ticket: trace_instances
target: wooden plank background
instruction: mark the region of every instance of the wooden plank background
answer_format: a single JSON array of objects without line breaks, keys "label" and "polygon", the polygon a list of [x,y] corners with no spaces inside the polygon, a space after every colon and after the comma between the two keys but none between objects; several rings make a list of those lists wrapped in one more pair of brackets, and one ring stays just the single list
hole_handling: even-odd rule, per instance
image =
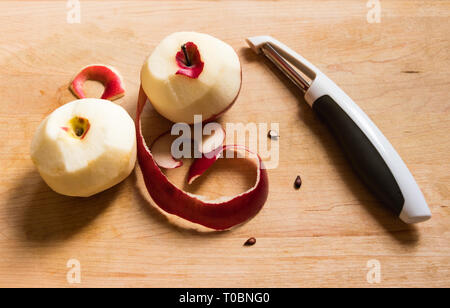
[{"label": "wooden plank background", "polygon": [[[366,0],[306,1],[81,1],[81,24],[67,24],[66,1],[0,1],[0,74],[0,286],[66,287],[67,260],[74,258],[81,262],[81,286],[236,287],[371,286],[366,279],[368,260],[375,259],[381,262],[381,286],[450,286],[449,137],[450,1],[382,0],[381,24],[368,24]],[[74,99],[67,89],[71,77],[82,66],[93,63],[104,63],[115,66],[124,76],[128,92],[119,102],[134,118],[140,68],[145,58],[164,36],[179,30],[192,30],[211,34],[231,44],[239,54],[243,70],[243,90],[235,105],[220,122],[280,123],[280,167],[269,171],[270,193],[266,206],[258,216],[243,226],[225,233],[201,234],[173,227],[150,206],[139,168],[123,183],[89,199],[68,198],[52,192],[40,178],[29,157],[30,141],[40,121],[54,109]],[[369,115],[390,140],[408,165],[422,189],[434,215],[431,221],[415,226],[406,226],[381,207],[353,173],[333,138],[286,80],[262,59],[250,52],[244,41],[247,36],[269,34],[288,44],[320,68],[341,86]],[[243,191],[252,185],[254,170],[240,162],[220,162],[190,191],[214,197]],[[146,137],[151,138],[170,126],[149,107],[144,117]],[[183,186],[185,168],[168,173],[174,182]],[[305,183],[300,191],[295,191],[291,185],[299,173]],[[241,246],[249,236],[257,237],[257,244],[249,248]],[[88,92],[96,96],[102,89],[94,83],[88,83]]]}]

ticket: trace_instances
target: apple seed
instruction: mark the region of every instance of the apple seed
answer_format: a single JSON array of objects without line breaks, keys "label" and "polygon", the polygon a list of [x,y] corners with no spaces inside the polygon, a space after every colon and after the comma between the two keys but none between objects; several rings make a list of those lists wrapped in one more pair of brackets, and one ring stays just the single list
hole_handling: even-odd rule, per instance
[{"label": "apple seed", "polygon": [[256,244],[256,239],[253,237],[249,238],[244,244],[244,246],[252,246]]},{"label": "apple seed", "polygon": [[296,190],[300,189],[300,188],[302,184],[302,180],[300,176],[297,176],[296,180],[295,180],[294,185],[295,189],[298,189]]}]

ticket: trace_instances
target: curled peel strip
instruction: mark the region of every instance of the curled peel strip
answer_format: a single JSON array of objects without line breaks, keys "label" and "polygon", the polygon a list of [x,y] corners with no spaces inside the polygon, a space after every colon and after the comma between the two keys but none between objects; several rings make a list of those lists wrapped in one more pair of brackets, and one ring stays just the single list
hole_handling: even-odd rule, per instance
[{"label": "curled peel strip", "polygon": [[103,99],[112,101],[124,96],[125,92],[123,79],[117,70],[112,67],[106,65],[100,64],[93,64],[85,67],[81,69],[79,73],[75,76],[70,85],[70,89],[74,94],[77,98],[81,99],[86,98],[83,88],[84,83],[88,80],[92,80],[101,82],[104,85],[105,89],[101,97]]},{"label": "curled peel strip", "polygon": [[[243,223],[254,217],[264,205],[268,196],[268,175],[260,158],[256,156],[258,164],[256,183],[252,188],[236,196],[223,198],[212,201],[204,201],[198,196],[186,192],[178,188],[170,182],[157,165],[153,156],[147,146],[141,130],[141,114],[148,99],[141,86],[138,99],[136,119],[137,151],[139,163],[147,190],[153,200],[160,210],[188,221],[216,231],[226,230]],[[189,181],[191,182],[206,171],[218,158],[222,152],[226,150],[245,151],[250,152],[244,147],[233,145],[219,147],[216,154],[209,158],[205,156],[194,161],[189,173]]]},{"label": "curled peel strip", "polygon": [[150,148],[152,153],[153,158],[155,162],[159,167],[167,169],[174,169],[182,166],[183,162],[175,159],[172,155],[171,150],[171,146],[173,142],[178,136],[171,135],[169,130],[155,139]]},{"label": "curled peel strip", "polygon": [[[193,139],[182,138],[176,135],[172,135],[170,130],[165,132],[155,139],[150,147],[153,158],[158,166],[167,169],[172,169],[180,167],[184,164],[182,161],[175,158],[172,154],[172,147],[175,147],[174,150],[182,144],[185,146],[190,146],[194,145],[194,148],[191,148],[191,154],[199,154],[211,157],[218,148],[222,147],[225,140],[225,132],[221,125],[215,122],[214,129],[206,132],[212,134],[204,135],[202,137],[201,143]],[[213,124],[212,122],[207,125]]]}]

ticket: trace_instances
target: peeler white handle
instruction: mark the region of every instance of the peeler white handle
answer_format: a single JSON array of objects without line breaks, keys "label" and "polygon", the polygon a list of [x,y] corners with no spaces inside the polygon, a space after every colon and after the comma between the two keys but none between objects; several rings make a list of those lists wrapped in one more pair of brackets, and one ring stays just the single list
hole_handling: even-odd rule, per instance
[{"label": "peeler white handle", "polygon": [[417,223],[425,221],[431,218],[431,213],[422,193],[415,180],[405,164],[388,140],[364,112],[333,82],[322,73],[318,73],[305,95],[305,99],[327,124],[338,139],[352,164],[362,179],[384,204],[390,206],[399,217],[406,223]]}]

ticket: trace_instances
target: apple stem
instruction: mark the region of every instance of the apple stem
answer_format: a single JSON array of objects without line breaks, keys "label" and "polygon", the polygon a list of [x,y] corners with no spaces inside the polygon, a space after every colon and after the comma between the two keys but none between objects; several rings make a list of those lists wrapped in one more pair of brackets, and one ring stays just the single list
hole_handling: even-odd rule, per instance
[{"label": "apple stem", "polygon": [[186,64],[187,66],[191,66],[191,63],[189,58],[188,55],[186,48],[186,45],[184,44],[183,43],[182,47],[181,47],[184,54],[186,60]]}]

